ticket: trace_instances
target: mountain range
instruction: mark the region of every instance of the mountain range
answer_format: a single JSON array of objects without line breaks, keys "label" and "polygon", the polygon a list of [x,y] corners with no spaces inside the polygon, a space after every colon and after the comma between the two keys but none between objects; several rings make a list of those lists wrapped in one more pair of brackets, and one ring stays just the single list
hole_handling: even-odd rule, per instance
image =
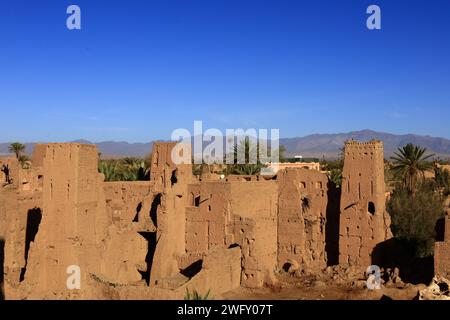
[{"label": "mountain range", "polygon": [[[280,138],[280,144],[286,146],[286,156],[301,155],[305,157],[330,158],[334,158],[338,156],[340,150],[346,140],[353,139],[360,141],[368,141],[374,139],[380,140],[384,142],[385,157],[389,157],[399,148],[408,143],[411,143],[425,147],[431,152],[442,158],[446,158],[450,157],[450,140],[443,138],[410,134],[400,135],[374,131],[370,130],[362,130],[345,133],[329,134],[314,134],[302,137],[284,138]],[[103,141],[96,144],[103,157],[123,157],[128,156],[139,157],[143,157],[150,154],[153,142],[143,143],[134,143],[110,141]],[[8,154],[8,148],[11,143],[0,143],[0,155]],[[25,143],[26,147],[26,153],[31,153],[35,143]],[[92,142],[85,140],[77,140],[71,142],[86,143]]]}]

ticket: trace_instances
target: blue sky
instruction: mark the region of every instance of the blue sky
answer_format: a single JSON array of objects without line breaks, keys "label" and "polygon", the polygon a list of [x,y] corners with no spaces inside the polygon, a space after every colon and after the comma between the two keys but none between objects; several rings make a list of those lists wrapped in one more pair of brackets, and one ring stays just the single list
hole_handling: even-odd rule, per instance
[{"label": "blue sky", "polygon": [[[343,132],[368,128],[386,132],[426,134],[450,138],[450,0],[343,1],[190,0],[176,1],[170,0],[150,1],[46,0],[36,1],[0,1],[0,141],[68,141],[81,138],[93,141],[114,140],[134,142],[145,142],[155,139],[168,139],[175,128],[193,129],[193,120],[202,120],[204,128],[279,128],[282,137],[302,136],[313,133]],[[366,27],[366,9],[371,3],[381,6],[382,30],[369,31]],[[66,25],[66,9],[72,3],[81,7],[81,30],[67,30]]]}]

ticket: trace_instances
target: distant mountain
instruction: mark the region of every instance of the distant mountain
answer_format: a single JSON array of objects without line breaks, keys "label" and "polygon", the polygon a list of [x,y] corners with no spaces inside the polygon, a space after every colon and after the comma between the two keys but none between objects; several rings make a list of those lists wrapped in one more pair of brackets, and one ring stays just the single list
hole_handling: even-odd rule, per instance
[{"label": "distant mountain", "polygon": [[381,132],[377,132],[369,130],[363,130],[353,132],[334,134],[314,134],[303,137],[280,139],[280,143],[286,147],[288,155],[302,155],[306,157],[336,157],[346,140],[352,139],[360,141],[368,141],[374,139],[383,141],[384,145],[385,156],[391,156],[398,148],[410,143],[425,147],[431,152],[441,157],[450,157],[450,140],[436,137],[415,135],[414,134],[398,135]]},{"label": "distant mountain", "polygon": [[[426,148],[440,157],[445,158],[450,157],[450,140],[436,137],[415,135],[414,134],[398,135],[367,130],[333,134],[314,134],[303,137],[287,138],[280,139],[280,143],[286,147],[288,156],[301,155],[305,157],[323,157],[330,158],[337,157],[340,149],[346,140],[353,139],[360,141],[368,141],[373,139],[377,139],[384,142],[385,156],[389,156],[400,147],[408,143],[416,144]],[[120,157],[129,156],[142,157],[147,155],[151,152],[152,142],[146,143],[132,143],[124,142],[107,141],[96,143],[96,144],[103,157]],[[8,153],[8,147],[11,143],[0,143],[0,155]],[[27,153],[31,153],[35,143],[25,143],[26,147]],[[86,140],[78,140],[72,142],[87,143],[92,143]]]}]

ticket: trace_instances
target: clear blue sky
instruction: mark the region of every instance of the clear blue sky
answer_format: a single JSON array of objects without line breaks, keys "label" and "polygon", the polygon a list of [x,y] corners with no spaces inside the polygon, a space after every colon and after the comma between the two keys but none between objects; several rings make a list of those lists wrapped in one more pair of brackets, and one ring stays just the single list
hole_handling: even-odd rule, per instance
[{"label": "clear blue sky", "polygon": [[[152,1],[44,0],[36,1],[11,0],[0,2],[0,141],[66,141],[82,138],[93,141],[114,140],[138,142],[169,138],[173,129],[184,127],[192,130],[193,120],[203,120],[205,128],[279,128],[282,137],[302,136],[313,133],[342,132],[367,128],[396,133],[414,133],[450,137],[450,0],[345,1],[257,0],[166,0]],[[366,7],[371,4],[380,5],[382,12],[382,31],[371,31],[366,28]],[[66,28],[66,7],[71,4],[79,5],[82,12],[82,30],[71,31]]]}]

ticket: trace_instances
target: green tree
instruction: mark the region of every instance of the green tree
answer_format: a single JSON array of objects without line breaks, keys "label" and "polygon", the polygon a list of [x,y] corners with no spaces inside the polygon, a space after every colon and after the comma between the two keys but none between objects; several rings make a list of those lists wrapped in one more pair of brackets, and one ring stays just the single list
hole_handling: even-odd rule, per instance
[{"label": "green tree", "polygon": [[[232,174],[245,175],[251,175],[258,174],[264,166],[261,162],[259,158],[260,147],[258,143],[253,143],[248,136],[245,139],[234,145],[232,155],[234,162],[228,169],[228,173]],[[265,152],[263,149],[261,152]]]},{"label": "green tree", "polygon": [[434,253],[435,229],[437,220],[443,216],[443,200],[439,193],[435,192],[429,183],[423,183],[418,187],[420,192],[417,192],[416,197],[411,197],[409,189],[405,187],[401,186],[395,189],[391,197],[387,203],[387,210],[390,214],[391,218],[391,229],[395,237],[408,244],[418,258],[429,256]]},{"label": "green tree", "polygon": [[105,180],[106,181],[115,181],[119,180],[118,177],[118,166],[117,161],[113,160],[100,160],[99,163],[99,172],[104,174]]},{"label": "green tree", "polygon": [[25,145],[18,142],[13,142],[9,147],[9,151],[15,154],[17,159],[19,159],[20,155],[24,152],[26,147]]},{"label": "green tree", "polygon": [[278,155],[279,153],[279,162],[284,162],[286,161],[286,157],[285,155],[287,150],[285,146],[284,145],[280,145],[279,148]]},{"label": "green tree", "polygon": [[391,157],[393,164],[391,169],[397,179],[401,180],[403,184],[412,195],[416,194],[417,187],[420,181],[424,176],[425,171],[430,170],[433,165],[426,160],[434,156],[434,154],[425,155],[427,149],[409,143],[402,148],[398,148],[398,152],[394,152],[395,156]]},{"label": "green tree", "polygon": [[331,181],[338,187],[340,187],[342,184],[342,169],[333,169],[329,171],[328,170],[327,175],[328,177],[330,181]]},{"label": "green tree", "polygon": [[21,154],[20,156],[19,154],[18,160],[22,168],[27,169],[31,168],[30,167],[30,163],[29,161],[30,161],[29,157],[23,154]]},{"label": "green tree", "polygon": [[447,170],[442,168],[435,167],[435,183],[437,188],[441,189],[444,195],[445,196],[446,196],[450,195],[450,171]]},{"label": "green tree", "polygon": [[321,166],[323,170],[327,171],[327,175],[330,181],[332,181],[339,188],[342,184],[342,177],[344,162],[344,148],[340,148],[339,151],[337,159],[333,160],[325,160],[324,156],[321,162]]}]

